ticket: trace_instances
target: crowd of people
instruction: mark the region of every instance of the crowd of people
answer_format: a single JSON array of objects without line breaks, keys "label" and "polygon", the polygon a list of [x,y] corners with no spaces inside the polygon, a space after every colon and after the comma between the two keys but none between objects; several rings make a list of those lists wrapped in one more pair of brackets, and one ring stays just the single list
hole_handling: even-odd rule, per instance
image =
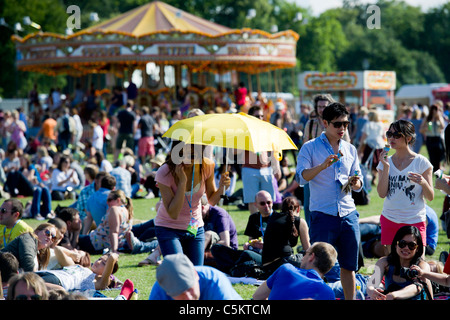
[{"label": "crowd of people", "polygon": [[[235,90],[217,90],[213,105],[202,108],[187,90],[180,90],[174,102],[164,95],[151,107],[141,104],[132,85],[126,90],[116,86],[110,96],[98,93],[92,86],[85,94],[79,85],[73,96],[63,100],[59,90],[52,91],[44,108],[36,97],[37,86],[30,94],[29,113],[21,109],[0,114],[2,136],[0,177],[2,204],[0,208],[0,264],[3,289],[0,293],[8,299],[57,299],[58,293],[66,299],[81,297],[65,293],[119,287],[124,284],[114,276],[119,266],[119,253],[150,253],[139,265],[157,265],[155,282],[149,300],[184,299],[242,299],[228,280],[239,276],[263,280],[253,295],[253,299],[315,299],[322,300],[366,298],[377,300],[400,299],[430,299],[449,283],[450,264],[447,259],[434,264],[424,257],[435,252],[439,227],[438,214],[425,203],[433,201],[435,189],[440,189],[450,195],[447,175],[440,175],[433,187],[433,173],[443,167],[450,158],[450,130],[448,126],[448,108],[438,101],[428,108],[421,106],[399,106],[396,119],[385,129],[375,108],[349,106],[335,101],[330,94],[318,94],[312,100],[312,106],[302,104],[299,115],[285,101],[270,102],[259,93],[256,99],[249,94],[242,82]],[[244,153],[243,162],[223,165],[222,153],[208,146],[200,147],[161,137],[175,121],[208,113],[234,113],[238,110],[284,129],[299,148],[293,152],[294,163],[289,163],[287,152],[280,162],[272,152]],[[382,214],[368,222],[359,218],[357,196],[371,189],[372,184],[383,201]],[[250,212],[244,234],[249,239],[240,250],[233,217],[220,204],[235,205]],[[133,199],[158,198],[155,218],[135,224]],[[373,275],[364,277],[358,273],[365,258],[379,258]],[[23,218],[31,218],[43,221],[36,229],[31,228]],[[430,158],[422,156],[416,144],[425,144]],[[55,203],[65,199],[72,200],[69,206],[61,207]],[[91,265],[91,255],[102,255]],[[242,180],[242,189],[236,190],[237,180]],[[420,116],[414,121],[411,111]]]}]

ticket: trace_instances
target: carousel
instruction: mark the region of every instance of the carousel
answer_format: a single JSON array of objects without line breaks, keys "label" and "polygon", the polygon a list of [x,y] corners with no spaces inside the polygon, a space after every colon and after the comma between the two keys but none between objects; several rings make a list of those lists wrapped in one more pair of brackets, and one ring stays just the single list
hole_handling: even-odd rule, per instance
[{"label": "carousel", "polygon": [[[141,70],[143,75],[140,95],[154,96],[169,89],[163,81],[165,66],[173,66],[175,87],[181,86],[183,77],[188,87],[200,91],[214,90],[210,74],[234,74],[233,83],[237,84],[240,80],[235,77],[241,71],[249,76],[284,68],[293,68],[296,64],[296,45],[299,38],[298,34],[289,30],[272,34],[264,31],[252,29],[232,29],[200,18],[162,2],[155,1],[136,8],[116,17],[70,35],[63,35],[44,32],[40,32],[21,37],[15,35],[11,37],[15,43],[17,51],[17,70],[54,75],[64,74],[75,77],[84,77],[94,74],[106,74],[108,87],[112,87],[118,78],[130,79],[135,70]],[[147,63],[153,63],[159,67],[160,77],[159,83],[149,83],[146,74]]]}]

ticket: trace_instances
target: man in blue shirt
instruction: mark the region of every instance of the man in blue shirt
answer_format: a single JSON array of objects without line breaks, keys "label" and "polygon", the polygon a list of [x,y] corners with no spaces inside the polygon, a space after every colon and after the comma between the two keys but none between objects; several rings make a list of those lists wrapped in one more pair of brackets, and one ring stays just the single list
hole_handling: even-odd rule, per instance
[{"label": "man in blue shirt", "polygon": [[[87,202],[86,209],[86,217],[83,222],[83,227],[82,234],[84,235],[88,234],[94,221],[97,227],[101,222],[102,218],[106,213],[108,208],[106,200],[110,191],[114,190],[116,185],[116,179],[110,174],[106,174],[101,180],[100,184],[100,188],[92,194],[89,198]],[[95,183],[97,184],[97,180]]]},{"label": "man in blue shirt", "polygon": [[336,261],[337,253],[333,246],[324,242],[316,242],[307,250],[301,262],[300,269],[287,262],[279,267],[255,292],[253,296],[253,300],[298,300],[303,299],[326,300],[335,300],[335,296],[333,291],[322,279],[324,275],[332,268]]},{"label": "man in blue shirt", "polygon": [[341,267],[341,279],[346,300],[353,300],[355,293],[355,272],[358,268],[358,251],[360,239],[359,224],[358,220],[359,216],[351,192],[352,190],[357,192],[361,191],[363,184],[356,147],[342,139],[349,125],[347,108],[340,103],[334,102],[327,106],[322,113],[325,130],[318,138],[306,142],[300,150],[297,161],[296,178],[299,184],[303,185],[309,182],[310,188],[310,206],[311,216],[310,233],[311,243],[319,241],[327,242],[333,245],[337,250],[339,263]]},{"label": "man in blue shirt", "polygon": [[150,293],[149,300],[242,300],[242,297],[235,291],[226,275],[217,269],[206,266],[194,266],[187,256],[183,254],[173,254],[165,256],[163,261],[160,266],[156,269],[156,281]]}]

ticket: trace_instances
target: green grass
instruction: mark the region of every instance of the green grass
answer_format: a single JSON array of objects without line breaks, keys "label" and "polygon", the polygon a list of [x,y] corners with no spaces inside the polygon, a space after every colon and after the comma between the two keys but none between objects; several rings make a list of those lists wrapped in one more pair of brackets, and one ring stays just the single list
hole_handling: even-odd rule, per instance
[{"label": "green grass", "polygon": [[[147,254],[139,254],[135,255],[127,254],[121,254],[119,260],[119,269],[116,275],[120,280],[124,281],[128,278],[132,280],[139,292],[139,299],[146,300],[155,281],[155,266],[138,267],[137,264],[147,256]],[[158,199],[139,199],[133,200],[135,223],[146,221],[155,217],[156,213],[154,208]],[[243,234],[248,220],[249,211],[241,211],[235,206],[223,206],[231,215],[237,227],[240,249],[247,240],[247,237]],[[370,204],[366,206],[356,206],[361,218],[373,215],[380,215],[383,207],[383,200],[378,196],[375,186],[369,195],[370,197]],[[449,251],[449,240],[441,228],[439,235],[439,239],[437,248],[435,253],[432,257],[427,256],[427,260],[438,260],[441,251]],[[427,204],[434,209],[439,218],[442,212],[442,207],[445,195],[435,188],[435,199]],[[256,289],[254,285],[234,285],[237,292],[246,300],[250,299]],[[376,259],[365,259],[365,267],[361,268],[360,273],[371,275]],[[62,207],[70,204],[71,200],[66,200],[59,202],[53,201],[51,206],[56,207],[59,203]],[[120,293],[116,290],[110,291],[103,291],[103,293],[110,297],[115,297]],[[42,222],[31,219],[26,219],[27,223],[35,227]],[[242,182],[238,181],[236,188],[242,187]],[[426,150],[423,148],[421,153],[426,155]],[[31,199],[23,198],[24,203]],[[99,256],[93,256],[92,259],[96,259]],[[291,165],[296,162],[290,161]],[[289,155],[292,161],[292,156]]]},{"label": "green grass", "polygon": [[[120,254],[119,263],[120,267],[116,275],[119,279],[123,281],[128,278],[132,280],[139,292],[139,299],[146,300],[155,281],[155,266],[138,267],[137,263],[147,257],[147,254],[139,254],[135,255],[127,254]],[[156,214],[154,208],[158,199],[138,199],[132,201],[135,209],[135,223],[154,218]],[[234,206],[223,206],[232,216],[237,228],[240,248],[247,241],[247,237],[243,234],[248,218],[248,211],[240,211]],[[367,206],[358,206],[357,209],[361,217],[381,214],[383,203],[383,199],[379,198],[374,188],[370,194],[370,204]],[[440,229],[438,246],[434,255],[426,258],[432,260],[438,260],[440,251],[449,251],[449,241],[443,231]],[[246,300],[251,298],[256,288],[255,286],[238,284],[234,286],[238,293]],[[437,213],[439,217],[441,213],[444,196],[440,191],[436,191],[434,200],[429,204]],[[376,261],[375,259],[365,259],[365,266],[359,271],[364,274],[371,274],[372,268]],[[116,290],[110,291],[103,291],[103,293],[110,297],[115,297],[120,293]],[[25,219],[31,226],[35,227],[42,222],[32,219]],[[70,204],[70,200],[52,203],[54,208],[58,203],[62,206],[66,206]],[[31,199],[24,198],[24,202]],[[93,256],[92,259],[98,258],[98,256]]]}]

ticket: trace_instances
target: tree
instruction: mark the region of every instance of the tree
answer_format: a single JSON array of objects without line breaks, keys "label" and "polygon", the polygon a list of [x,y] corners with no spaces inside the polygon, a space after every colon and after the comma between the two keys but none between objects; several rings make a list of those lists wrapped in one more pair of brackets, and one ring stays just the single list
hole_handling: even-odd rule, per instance
[{"label": "tree", "polygon": [[302,70],[315,70],[325,72],[329,72],[338,70],[338,66],[337,62],[348,47],[348,41],[343,31],[341,24],[332,14],[328,15],[325,13],[318,17],[313,17],[306,26],[303,34],[300,34],[300,40],[298,44],[297,54],[301,62]]},{"label": "tree", "polygon": [[[16,52],[15,47],[11,40],[11,36],[15,33],[14,26],[17,22],[21,23],[24,31],[17,31],[18,35],[23,36],[30,33],[37,32],[37,30],[23,24],[23,18],[28,15],[31,20],[41,25],[43,31],[59,33],[64,33],[66,25],[67,13],[59,0],[18,0],[16,1],[4,1],[0,2],[0,15],[10,27],[0,26],[1,30],[0,35],[0,55],[2,58],[0,64],[0,88],[2,88],[5,97],[26,96],[31,87],[21,85],[24,83],[28,84],[27,78],[29,73],[17,72],[15,64]],[[46,78],[42,76],[36,80]]]}]

